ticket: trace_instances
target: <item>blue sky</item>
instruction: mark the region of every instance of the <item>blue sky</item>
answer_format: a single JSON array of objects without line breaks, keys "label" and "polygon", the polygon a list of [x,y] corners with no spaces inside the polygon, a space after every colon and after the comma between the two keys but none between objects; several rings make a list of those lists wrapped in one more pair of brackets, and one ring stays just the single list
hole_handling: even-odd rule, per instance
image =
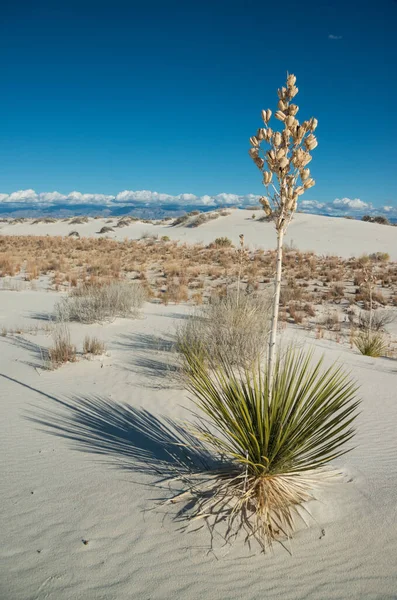
[{"label": "blue sky", "polygon": [[327,204],[337,199],[358,199],[367,204],[397,207],[395,107],[397,92],[396,0],[283,2],[219,0],[195,2],[177,0],[143,2],[127,1],[2,1],[0,32],[1,62],[0,192],[3,202],[18,190],[34,190],[35,197],[55,190],[70,203],[70,192],[95,195],[115,196],[124,190],[151,190],[172,197],[185,193],[213,198],[224,193],[242,196],[261,193],[260,175],[248,157],[248,139],[261,124],[260,109],[276,107],[276,89],[283,84],[287,70],[296,74],[300,92],[296,98],[301,118],[316,116],[320,122],[316,132],[319,142],[311,166],[317,184],[304,198]]}]

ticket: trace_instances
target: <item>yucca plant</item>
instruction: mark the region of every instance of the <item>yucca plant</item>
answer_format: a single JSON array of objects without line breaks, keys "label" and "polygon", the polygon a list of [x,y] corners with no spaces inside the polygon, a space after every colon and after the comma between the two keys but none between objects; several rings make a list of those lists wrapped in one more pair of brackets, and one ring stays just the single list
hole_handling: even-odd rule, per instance
[{"label": "yucca plant", "polygon": [[378,331],[370,329],[365,330],[360,332],[353,338],[354,343],[361,354],[372,357],[378,357],[383,356],[386,352],[388,348],[387,342],[384,335],[381,331]]},{"label": "yucca plant", "polygon": [[213,475],[202,489],[195,487],[191,494],[196,500],[196,513],[192,516],[210,519],[212,515],[216,524],[220,515],[228,521],[227,538],[234,536],[239,529],[245,529],[248,539],[254,537],[263,549],[281,536],[290,537],[300,505],[312,498],[312,490],[326,474],[324,467],[331,461],[350,450],[344,445],[355,435],[352,425],[357,413],[356,386],[338,365],[322,371],[322,359],[312,366],[310,353],[290,349],[283,355],[276,355],[271,389],[269,394],[269,371],[258,366],[243,372],[234,370],[227,361],[220,365],[211,373],[200,358],[191,355],[188,370],[188,386],[196,406],[207,416],[206,420],[199,418],[194,434],[225,460],[225,469]]},{"label": "yucca plant", "polygon": [[[238,368],[239,363],[230,361],[227,353],[205,352],[201,343],[189,344],[189,351],[185,352],[187,385],[199,410],[196,435],[224,460],[224,469],[212,473],[198,485],[194,483],[180,497],[192,496],[196,518],[203,518],[214,523],[227,519],[226,539],[230,540],[240,528],[246,531],[248,540],[254,537],[263,549],[282,536],[291,537],[297,515],[302,516],[303,504],[312,498],[312,491],[329,470],[325,469],[329,462],[348,451],[345,444],[354,436],[353,423],[357,413],[356,385],[340,366],[322,369],[322,360],[312,364],[312,354],[290,348],[283,354],[276,350],[277,325],[282,271],[283,239],[288,226],[296,210],[299,196],[315,184],[306,165],[311,161],[310,151],[318,145],[313,132],[317,126],[317,120],[313,118],[300,124],[296,117],[299,108],[290,102],[298,92],[295,75],[288,75],[286,86],[278,90],[279,101],[276,116],[284,125],[283,132],[273,131],[269,126],[271,110],[262,111],[264,125],[251,140],[250,155],[262,173],[268,196],[260,199],[267,217],[274,221],[277,234],[277,257],[268,358],[264,369],[258,355],[248,363],[250,368]],[[261,156],[261,142],[267,142],[271,148]],[[213,362],[208,369],[208,354]],[[245,240],[240,238],[241,249]]]}]

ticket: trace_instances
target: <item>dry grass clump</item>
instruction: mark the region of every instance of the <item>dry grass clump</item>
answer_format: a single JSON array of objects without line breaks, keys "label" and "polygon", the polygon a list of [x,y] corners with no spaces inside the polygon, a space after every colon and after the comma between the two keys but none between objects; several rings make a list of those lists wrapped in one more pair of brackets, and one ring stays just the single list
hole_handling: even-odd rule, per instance
[{"label": "dry grass clump", "polygon": [[220,460],[222,466],[199,479],[195,477],[188,490],[175,497],[173,501],[186,500],[192,518],[205,519],[209,527],[213,529],[220,521],[227,522],[226,541],[230,542],[242,530],[246,535],[246,541],[256,539],[263,551],[275,541],[291,537],[298,519],[305,521],[301,504],[313,498],[312,492],[326,476],[324,469],[329,462],[349,450],[343,445],[355,435],[352,425],[357,413],[356,386],[338,366],[322,371],[322,360],[311,366],[311,354],[289,350],[283,358],[276,356],[272,386],[269,392],[268,368],[263,371],[257,365],[243,373],[238,372],[226,360],[213,372],[209,372],[200,356],[191,354],[186,367],[189,390],[197,407],[205,416],[205,420],[198,415],[198,424],[191,428],[199,440],[207,445]]},{"label": "dry grass clump", "polygon": [[100,355],[104,355],[106,347],[104,342],[100,340],[95,336],[91,337],[87,335],[84,339],[83,344],[83,354]]},{"label": "dry grass clump", "polygon": [[198,307],[189,318],[177,328],[177,348],[185,361],[189,362],[191,355],[200,355],[207,363],[214,364],[227,360],[231,365],[247,367],[264,355],[269,327],[270,299],[268,295],[262,294],[251,295],[239,294],[234,291],[230,291],[223,297],[212,297],[209,304]]},{"label": "dry grass clump", "polygon": [[145,300],[145,292],[142,286],[138,283],[131,283],[124,281],[113,281],[102,285],[84,285],[73,290],[70,295],[56,304],[55,309],[58,320],[65,321],[76,321],[84,323],[89,323],[111,321],[118,317],[137,317],[142,306]]},{"label": "dry grass clump", "polygon": [[101,234],[112,232],[115,230],[112,227],[108,226],[103,226],[98,233]]},{"label": "dry grass clump", "polygon": [[68,327],[64,322],[60,321],[57,325],[53,333],[53,346],[48,349],[47,354],[50,368],[54,369],[65,363],[76,361],[76,350],[75,346],[71,344],[70,332]]}]

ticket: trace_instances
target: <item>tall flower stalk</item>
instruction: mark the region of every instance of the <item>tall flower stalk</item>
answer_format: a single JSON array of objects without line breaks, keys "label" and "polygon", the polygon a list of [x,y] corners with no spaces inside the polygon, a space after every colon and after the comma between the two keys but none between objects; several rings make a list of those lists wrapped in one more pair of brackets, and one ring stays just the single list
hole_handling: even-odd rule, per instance
[{"label": "tall flower stalk", "polygon": [[268,218],[274,222],[277,234],[276,267],[273,304],[268,356],[268,386],[270,395],[273,388],[274,368],[276,352],[277,330],[282,273],[283,245],[284,236],[296,210],[299,197],[308,189],[314,186],[315,182],[307,166],[312,159],[311,152],[318,144],[314,133],[318,123],[316,118],[300,123],[296,116],[300,108],[292,101],[298,93],[295,75],[287,75],[286,86],[278,89],[278,109],[273,116],[283,125],[282,131],[273,130],[269,125],[272,114],[270,109],[261,111],[264,127],[258,129],[257,133],[249,139],[251,146],[249,153],[252,159],[261,172],[266,190],[266,196],[261,197],[260,201]]}]

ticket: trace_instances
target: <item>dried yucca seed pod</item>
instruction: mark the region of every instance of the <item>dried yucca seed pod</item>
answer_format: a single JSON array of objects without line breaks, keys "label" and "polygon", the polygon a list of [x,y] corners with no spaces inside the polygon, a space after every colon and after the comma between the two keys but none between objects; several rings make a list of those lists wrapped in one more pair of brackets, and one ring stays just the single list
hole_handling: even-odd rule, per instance
[{"label": "dried yucca seed pod", "polygon": [[259,146],[259,142],[257,138],[255,137],[257,136],[252,136],[249,141],[250,141],[250,144],[254,147],[255,147]]},{"label": "dried yucca seed pod", "polygon": [[286,117],[285,113],[281,112],[283,111],[278,110],[277,112],[276,110],[275,116],[277,119],[283,122],[285,121]]},{"label": "dried yucca seed pod", "polygon": [[288,87],[293,87],[295,85],[296,81],[296,76],[292,74],[289,74],[287,78],[287,83]]},{"label": "dried yucca seed pod", "polygon": [[290,98],[294,98],[298,93],[299,90],[298,89],[296,86],[294,86],[289,89],[289,94]]},{"label": "dried yucca seed pod", "polygon": [[286,153],[285,149],[281,148],[277,151],[276,158],[279,160],[285,156],[286,154]]},{"label": "dried yucca seed pod", "polygon": [[307,149],[308,150],[310,151],[316,148],[318,144],[317,140],[315,139],[310,141],[306,140],[305,141],[305,145]]},{"label": "dried yucca seed pod", "polygon": [[288,105],[283,100],[279,100],[278,103],[278,108],[282,111],[286,110]]},{"label": "dried yucca seed pod", "polygon": [[263,208],[267,216],[269,216],[273,213],[272,212],[269,201],[268,200],[266,197],[261,197],[259,200],[259,201]]},{"label": "dried yucca seed pod", "polygon": [[302,181],[304,181],[308,179],[310,175],[310,169],[303,169],[300,173],[300,174]]},{"label": "dried yucca seed pod", "polygon": [[299,109],[298,105],[292,104],[289,106],[289,114],[293,116],[294,116],[298,113]]},{"label": "dried yucca seed pod", "polygon": [[310,121],[310,128],[313,133],[317,127],[318,123],[318,120],[314,118],[311,118]]},{"label": "dried yucca seed pod", "polygon": [[293,127],[293,126],[295,122],[295,117],[291,115],[285,119],[285,123],[287,127]]},{"label": "dried yucca seed pod", "polygon": [[267,171],[266,170],[264,174],[264,178],[263,180],[265,185],[269,185],[272,179],[272,173]]},{"label": "dried yucca seed pod", "polygon": [[305,189],[308,189],[314,186],[315,184],[315,180],[311,178],[309,179],[307,179],[303,184]]},{"label": "dried yucca seed pod", "polygon": [[259,141],[262,141],[264,139],[264,135],[263,133],[265,130],[261,128],[257,130],[256,137]]},{"label": "dried yucca seed pod", "polygon": [[288,190],[287,194],[289,199],[293,199],[294,195],[294,187],[289,187]]},{"label": "dried yucca seed pod", "polygon": [[286,178],[287,183],[289,187],[293,187],[294,183],[294,179],[295,179],[294,175],[287,175]]},{"label": "dried yucca seed pod", "polygon": [[280,145],[282,140],[282,136],[281,136],[280,132],[276,132],[273,137],[273,142],[275,146],[279,146]]},{"label": "dried yucca seed pod", "polygon": [[259,149],[256,147],[251,147],[248,152],[251,157],[253,158],[257,156],[258,156]]},{"label": "dried yucca seed pod", "polygon": [[286,169],[289,165],[289,161],[286,157],[282,157],[279,161],[278,163],[280,168],[282,169]]},{"label": "dried yucca seed pod", "polygon": [[270,127],[266,130],[266,135],[265,137],[266,141],[270,142],[269,141],[271,140],[273,133],[272,129]]},{"label": "dried yucca seed pod", "polygon": [[305,190],[303,186],[300,186],[296,188],[295,193],[298,197],[299,196],[303,194]]},{"label": "dried yucca seed pod", "polygon": [[270,119],[272,114],[272,111],[269,109],[267,109],[266,112],[266,121],[267,123]]}]

